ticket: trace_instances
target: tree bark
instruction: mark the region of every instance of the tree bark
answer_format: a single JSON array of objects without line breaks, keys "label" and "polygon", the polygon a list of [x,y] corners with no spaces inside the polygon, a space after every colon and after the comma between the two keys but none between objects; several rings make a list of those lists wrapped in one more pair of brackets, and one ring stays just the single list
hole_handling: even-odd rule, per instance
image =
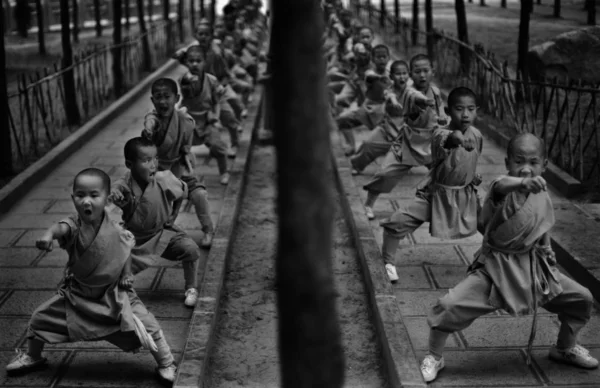
[{"label": "tree bark", "polygon": [[587,24],[591,26],[597,25],[596,24],[596,13],[595,0],[586,0],[587,18]]},{"label": "tree bark", "polygon": [[[457,29],[458,39],[466,44],[469,44],[468,33],[468,29],[465,6],[464,0],[455,0],[455,8],[457,24]],[[469,50],[461,46],[459,49],[459,53],[461,64],[464,70],[468,70],[470,59]]]},{"label": "tree bark", "polygon": [[78,0],[72,0],[73,25],[73,31],[72,29],[73,38],[73,42],[75,43],[79,43],[79,28],[80,24],[79,15],[79,7]]},{"label": "tree bark", "polygon": [[[63,73],[63,82],[65,98],[65,106],[68,124],[71,126],[79,125],[81,118],[78,108],[76,95],[74,73],[72,68]],[[60,1],[61,36],[62,50],[62,65],[63,69],[71,67],[73,63],[73,54],[71,40],[69,6],[69,1]]]},{"label": "tree bark", "polygon": [[332,160],[330,144],[329,108],[326,90],[325,68],[321,40],[324,29],[323,14],[318,0],[297,0],[288,2],[273,1],[272,50],[273,104],[277,161],[279,231],[277,264],[279,347],[281,375],[281,387],[286,388],[310,388],[317,387],[342,388],[344,380],[344,360],[339,323],[336,311],[331,252],[334,205],[332,194]]},{"label": "tree bark", "polygon": [[[519,26],[518,49],[517,69],[523,80],[528,79],[528,71],[526,63],[526,57],[528,52],[529,36],[529,29],[531,8],[533,7],[533,0],[521,0],[520,22]],[[523,96],[520,88],[517,88],[517,99]]]},{"label": "tree bark", "polygon": [[3,36],[0,45],[0,61],[3,70],[0,75],[0,100],[1,108],[0,112],[1,116],[0,135],[0,177],[8,177],[14,174],[12,151],[12,139],[10,127],[9,116],[7,110],[9,109],[7,83],[6,76],[6,57],[4,37],[5,33],[5,16],[4,1],[0,6],[2,11],[0,15],[0,29]]},{"label": "tree bark", "polygon": [[146,24],[144,16],[144,0],[136,0],[137,6],[138,18],[140,30],[142,37],[143,59],[144,66],[144,70],[149,72],[152,68],[152,60],[150,50],[149,37],[148,37]]},{"label": "tree bark", "polygon": [[129,31],[130,29],[130,1],[128,0],[123,0],[124,10],[125,23],[125,27],[126,31]]},{"label": "tree bark", "polygon": [[122,59],[122,50],[121,46],[122,40],[122,25],[121,25],[123,9],[123,4],[122,0],[113,0],[113,44],[114,46],[112,50],[113,58],[112,68],[113,70],[113,86],[116,97],[120,97],[123,93],[124,85],[123,75],[121,63]]},{"label": "tree bark", "polygon": [[419,34],[418,35],[419,25],[419,0],[413,0],[413,5],[412,10],[413,8],[412,23],[412,42],[413,46],[418,44],[418,40]]},{"label": "tree bark", "polygon": [[432,5],[432,0],[425,0],[425,18],[427,35],[426,40],[427,51],[428,55],[431,59],[431,60],[435,60],[434,45],[434,38]]},{"label": "tree bark", "polygon": [[42,3],[42,0],[36,0],[36,12],[37,16],[38,34],[38,41],[39,51],[40,55],[46,55],[45,36],[44,15]]},{"label": "tree bark", "polygon": [[102,30],[103,28],[101,22],[101,11],[100,0],[94,0],[94,11],[96,36],[101,38],[102,34]]}]

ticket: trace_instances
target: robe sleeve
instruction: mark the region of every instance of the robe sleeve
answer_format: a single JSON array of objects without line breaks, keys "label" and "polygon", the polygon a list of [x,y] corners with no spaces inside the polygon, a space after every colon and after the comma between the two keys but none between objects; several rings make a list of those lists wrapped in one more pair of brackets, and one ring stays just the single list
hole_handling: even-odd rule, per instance
[{"label": "robe sleeve", "polygon": [[446,142],[452,131],[446,128],[438,128],[434,130],[432,138],[432,154],[434,161],[444,159],[447,157],[451,150],[446,148],[445,149]]},{"label": "robe sleeve", "polygon": [[349,106],[356,97],[357,93],[354,87],[350,82],[346,82],[343,87],[340,93],[335,97],[336,103],[344,107]]},{"label": "robe sleeve", "polygon": [[181,115],[180,121],[182,129],[182,139],[180,149],[180,153],[182,156],[190,154],[193,140],[193,136],[195,127],[195,120],[187,113],[182,112]]},{"label": "robe sleeve", "polygon": [[217,113],[217,106],[224,101],[226,92],[224,87],[218,81],[215,77],[209,74],[206,74],[207,80],[210,88],[211,98],[213,105],[212,109],[207,114],[209,123],[214,120],[219,120]]},{"label": "robe sleeve", "polygon": [[165,193],[169,201],[175,201],[186,198],[188,195],[188,188],[186,183],[176,177],[170,170],[166,170],[156,174],[156,178],[161,187]]},{"label": "robe sleeve", "polygon": [[58,222],[65,224],[69,227],[69,233],[57,240],[61,248],[70,251],[74,246],[76,242],[79,231],[78,215],[74,214],[63,219]]}]

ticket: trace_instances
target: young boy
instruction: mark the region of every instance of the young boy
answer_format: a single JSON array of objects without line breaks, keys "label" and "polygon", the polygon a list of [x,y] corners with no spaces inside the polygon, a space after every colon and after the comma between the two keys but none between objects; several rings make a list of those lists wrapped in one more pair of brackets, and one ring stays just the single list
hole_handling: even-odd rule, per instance
[{"label": "young boy", "polygon": [[428,322],[430,327],[429,350],[422,363],[421,369],[425,382],[433,381],[444,366],[443,350],[447,338],[451,333],[465,329],[478,317],[502,308],[514,317],[534,313],[532,332],[528,346],[528,364],[530,359],[535,330],[537,307],[541,306],[552,313],[557,313],[561,324],[556,345],[548,352],[551,360],[589,369],[598,368],[598,362],[587,350],[577,343],[577,334],[590,319],[593,302],[593,298],[589,290],[563,274],[556,268],[556,260],[550,244],[551,240],[548,233],[555,222],[552,203],[546,189],[546,182],[541,176],[548,163],[544,141],[532,134],[519,134],[511,139],[508,145],[506,163],[508,175],[500,177],[492,182],[480,216],[480,221],[485,231],[483,243],[468,271],[466,278],[439,300],[429,313]]},{"label": "young boy", "polygon": [[390,67],[392,62],[390,60],[390,51],[387,45],[379,44],[372,49],[372,60],[374,67],[375,72],[386,77],[390,77]]},{"label": "young boy", "polygon": [[[178,178],[183,180],[188,185],[188,198],[194,207],[204,235],[200,245],[205,248],[210,247],[214,229],[210,214],[206,188],[202,181],[197,179],[194,173],[195,158],[191,150],[197,124],[191,116],[184,111],[175,109],[175,104],[179,97],[176,83],[172,79],[162,78],[154,82],[151,88],[151,99],[156,109],[146,115],[142,136],[152,141],[158,149],[158,167],[159,171],[170,170]],[[208,144],[211,155],[215,155],[224,165],[226,170],[225,144],[214,134],[208,141],[202,138],[198,139]],[[221,184],[227,184],[229,176],[226,171],[221,176]]]},{"label": "young boy", "polygon": [[72,342],[105,340],[126,351],[136,352],[142,344],[150,350],[158,364],[158,375],[169,382],[174,381],[176,367],[173,356],[157,321],[140,300],[131,286],[129,263],[131,250],[135,243],[133,235],[109,217],[106,209],[110,186],[110,179],[106,173],[93,167],[79,172],[74,179],[72,198],[77,214],[64,219],[50,227],[35,243],[39,249],[49,251],[53,250],[53,240],[58,240],[60,247],[67,251],[69,258],[65,271],[65,277],[59,286],[57,294],[37,308],[32,315],[27,332],[27,352],[17,351],[17,356],[5,367],[9,374],[31,370],[48,361],[42,355],[44,345]]},{"label": "young boy", "polygon": [[453,89],[448,97],[448,107],[446,111],[451,120],[449,128],[439,128],[434,131],[432,141],[432,153],[433,165],[427,185],[418,191],[415,199],[402,208],[393,213],[388,219],[382,221],[380,225],[384,228],[382,250],[382,254],[388,276],[393,283],[398,280],[395,265],[395,256],[400,240],[426,222],[430,222],[430,231],[432,236],[445,239],[458,239],[468,237],[477,233],[477,214],[479,202],[475,186],[482,181],[476,172],[477,162],[483,146],[482,134],[472,125],[476,117],[477,106],[475,94],[468,88],[460,87]]},{"label": "young boy", "polygon": [[342,89],[335,97],[335,105],[340,109],[348,108],[355,100],[359,106],[364,102],[366,89],[365,78],[366,71],[372,69],[370,47],[358,42],[353,48],[354,55],[353,64],[353,68],[346,80]]},{"label": "young boy", "polygon": [[115,204],[123,210],[122,216],[125,227],[135,235],[136,243],[132,251],[132,269],[134,275],[152,265],[157,257],[161,257],[169,260],[182,262],[185,284],[185,305],[192,308],[196,305],[198,293],[197,288],[198,261],[200,254],[198,246],[186,233],[174,225],[181,203],[187,195],[187,185],[173,174],[170,170],[158,171],[157,149],[154,143],[145,138],[139,137],[128,140],[124,148],[125,164],[129,171],[112,185],[111,196]]},{"label": "young boy", "polygon": [[[368,193],[365,205],[365,212],[369,219],[374,219],[373,207],[380,193],[389,193],[399,181],[412,167],[431,164],[431,138],[434,130],[438,125],[446,123],[441,94],[438,88],[430,84],[434,74],[431,60],[425,54],[418,54],[410,60],[411,75],[415,88],[434,103],[424,109],[418,109],[419,112],[405,116],[400,129],[402,134],[394,143],[386,155],[382,165],[371,181],[363,187]],[[410,104],[403,109],[412,112],[414,108]]]},{"label": "young boy", "polygon": [[363,142],[359,148],[356,155],[352,156],[350,160],[352,165],[352,174],[356,175],[360,173],[371,163],[379,157],[386,155],[394,141],[401,135],[400,128],[403,122],[405,115],[417,114],[421,109],[425,109],[434,102],[429,99],[408,84],[409,78],[408,64],[404,61],[399,60],[393,62],[390,68],[391,72],[392,84],[391,90],[385,90],[383,97],[386,102],[386,117],[384,117]]}]

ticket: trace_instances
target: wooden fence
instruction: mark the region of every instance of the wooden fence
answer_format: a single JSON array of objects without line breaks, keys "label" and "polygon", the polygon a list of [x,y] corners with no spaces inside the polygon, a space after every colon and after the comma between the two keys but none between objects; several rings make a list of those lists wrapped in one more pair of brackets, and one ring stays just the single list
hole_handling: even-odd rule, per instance
[{"label": "wooden fence", "polygon": [[[19,90],[8,96],[9,129],[11,134],[12,144],[13,171],[18,172],[38,159],[79,127],[68,124],[64,83],[64,75],[69,71],[74,72],[76,101],[82,123],[87,121],[103,109],[117,97],[114,91],[113,74],[113,51],[117,46],[96,47],[76,55],[72,66],[63,70],[55,66],[53,70],[46,69],[35,76],[19,76]],[[170,57],[175,48],[174,41],[168,42],[167,36],[174,37],[176,24],[171,22],[163,21],[154,24],[146,33],[127,37],[119,46],[121,50],[121,67],[123,75],[123,92],[128,91],[147,75],[147,69],[157,67]],[[148,39],[149,46],[150,66],[145,63],[143,44],[144,37]]]},{"label": "wooden fence", "polygon": [[[480,45],[467,45],[449,35],[439,31],[433,31],[429,50],[433,57],[437,81],[445,88],[466,86],[477,92],[480,109],[490,117],[496,127],[510,137],[519,132],[534,133],[545,140],[549,159],[586,185],[595,186],[600,185],[600,139],[598,135],[600,119],[600,84],[584,84],[580,81],[569,81],[560,84],[557,79],[537,78],[533,80],[511,71],[506,62],[502,63],[491,52],[486,50]],[[414,31],[406,19],[397,20],[387,12],[382,19],[380,10],[371,6],[359,5],[354,8],[357,17],[363,24],[373,27],[388,45],[405,55],[405,60],[418,53],[427,53],[427,33],[423,31]],[[413,34],[417,36],[413,46]]]}]

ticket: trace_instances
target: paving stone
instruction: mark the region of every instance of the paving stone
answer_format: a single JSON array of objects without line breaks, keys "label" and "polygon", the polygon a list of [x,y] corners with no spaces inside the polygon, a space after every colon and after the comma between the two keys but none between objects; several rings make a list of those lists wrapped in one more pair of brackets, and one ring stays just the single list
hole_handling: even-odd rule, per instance
[{"label": "paving stone", "polygon": [[433,276],[435,282],[438,288],[447,289],[453,288],[461,281],[466,277],[467,273],[467,266],[430,266],[430,270]]},{"label": "paving stone", "polygon": [[[122,352],[89,351],[85,352],[79,351],[69,365],[64,377],[59,382],[58,387],[67,386],[119,387],[124,386],[133,386],[150,388],[163,386],[156,377],[155,370],[156,364],[152,356],[145,352],[134,354]],[[174,355],[178,361],[180,355]]]},{"label": "paving stone", "polygon": [[[0,368],[0,386],[36,387],[48,387],[51,383],[58,371],[58,369],[67,354],[66,352],[54,351],[45,351],[44,356],[48,359],[47,366],[23,375],[7,377],[6,372],[4,367]],[[3,366],[8,364],[11,361],[15,354],[14,350],[10,351],[4,351],[0,352],[0,362]]]},{"label": "paving stone", "polygon": [[45,212],[48,213],[63,213],[72,214],[76,212],[76,210],[72,200],[70,199],[59,199]]},{"label": "paving stone", "polygon": [[184,277],[183,268],[178,266],[173,268],[167,268],[162,276],[159,284],[156,290],[174,290],[185,291],[185,284]]},{"label": "paving stone", "polygon": [[19,315],[30,316],[36,308],[44,302],[48,300],[56,294],[56,291],[15,291],[0,307],[0,315]]},{"label": "paving stone", "polygon": [[150,289],[155,278],[158,272],[158,268],[148,268],[141,272],[135,275],[134,286],[135,289],[138,290]]},{"label": "paving stone", "polygon": [[[517,350],[497,350],[483,351],[449,350],[444,352],[445,367],[438,375],[436,383],[443,387],[466,386],[482,388],[487,387],[510,386],[538,386],[542,385],[534,376],[530,369],[526,364],[524,356]],[[423,359],[426,351],[418,351],[419,362]]]},{"label": "paving stone", "polygon": [[26,289],[56,289],[56,287],[63,277],[64,270],[59,268],[3,268],[0,272],[0,284],[3,288]]},{"label": "paving stone", "polygon": [[52,201],[48,199],[32,199],[28,200],[19,201],[16,205],[11,207],[10,212],[12,214],[36,214],[43,213],[43,211],[49,204]]},{"label": "paving stone", "polygon": [[417,244],[447,244],[450,242],[457,244],[463,243],[466,244],[481,244],[482,240],[482,236],[480,234],[476,234],[470,237],[458,240],[449,240],[432,237],[429,231],[429,223],[425,223],[425,224],[413,232],[412,234]]},{"label": "paving stone", "polygon": [[[18,319],[16,318],[0,318],[0,348],[13,350],[17,347],[27,328],[29,320],[29,318]],[[0,368],[3,372],[5,368]]]},{"label": "paving stone", "polygon": [[40,260],[37,264],[38,267],[65,267],[68,261],[68,255],[65,250],[56,248],[49,252],[45,252]]},{"label": "paving stone", "polygon": [[23,230],[4,230],[0,229],[0,247],[4,247],[8,246],[15,240],[16,240],[19,235],[22,234]]},{"label": "paving stone", "polygon": [[416,246],[404,246],[397,250],[396,255],[396,263],[404,265],[418,265],[427,264],[436,265],[440,264],[457,265],[464,265],[454,246],[450,245],[418,245]]},{"label": "paving stone", "polygon": [[9,215],[3,218],[0,222],[0,228],[7,229],[19,228],[24,229],[43,228],[47,228],[51,226],[59,220],[56,215],[46,214],[15,214],[9,213]]},{"label": "paving stone", "polygon": [[[429,346],[429,328],[426,317],[408,317],[403,320],[409,334],[413,346],[415,350],[428,350]],[[449,336],[446,345],[446,349],[461,348],[454,334]]]},{"label": "paving stone", "polygon": [[[553,361],[548,358],[548,350],[536,350],[532,352],[535,361],[540,367],[546,377],[552,385],[582,386],[586,383],[588,387],[597,387],[600,380],[600,368],[592,370],[586,370]],[[597,359],[600,359],[600,348],[588,348],[591,355]]]},{"label": "paving stone", "polygon": [[169,318],[173,319],[177,318],[186,319],[190,319],[193,313],[193,309],[186,307],[183,302],[184,301],[184,297],[183,293],[148,292],[138,292],[138,296],[150,312],[158,319],[165,318]]},{"label": "paving stone", "polygon": [[74,177],[60,177],[50,176],[35,186],[38,188],[51,188],[49,187],[58,188],[67,188],[71,189],[73,183]]},{"label": "paving stone", "polygon": [[[466,329],[462,331],[464,337],[468,348],[505,347],[521,347],[526,348],[528,343],[533,317],[531,316],[523,317],[497,316],[495,317],[484,317],[475,320],[473,324]],[[551,346],[557,342],[558,327],[553,316],[538,316],[536,335],[534,342],[534,346]]]},{"label": "paving stone", "polygon": [[190,319],[186,319],[184,320],[159,320],[159,323],[165,335],[167,341],[173,353],[180,353],[184,350],[188,334],[189,328]]},{"label": "paving stone", "polygon": [[195,214],[185,213],[180,213],[177,218],[175,222],[176,226],[178,226],[185,230],[196,229],[201,229],[201,226],[197,217]]},{"label": "paving stone", "polygon": [[[14,244],[15,247],[35,247],[36,240],[42,236],[46,229],[30,229],[25,232]],[[60,249],[55,241],[53,244],[54,249]]]},{"label": "paving stone", "polygon": [[[54,187],[49,187],[37,186],[30,191],[23,199],[23,201],[27,200],[38,199],[69,199],[72,192],[72,186],[68,186]],[[73,179],[74,174],[71,178],[69,179]]]},{"label": "paving stone", "polygon": [[578,338],[578,342],[586,346],[600,346],[600,315],[597,310],[592,316],[590,320],[579,333]]},{"label": "paving stone", "polygon": [[31,248],[9,247],[11,248],[0,247],[0,266],[17,266],[22,267],[29,266],[36,258],[40,256],[41,251],[36,248]]},{"label": "paving stone", "polygon": [[333,256],[333,267],[334,273],[338,274],[345,273],[354,273],[362,271],[362,268],[359,262],[359,258],[357,256],[355,248],[352,246],[347,246],[347,244],[341,245],[334,243]]},{"label": "paving stone", "polygon": [[424,268],[420,266],[397,266],[396,268],[399,279],[395,285],[394,284],[394,289],[430,289],[432,288],[428,279],[425,272]]},{"label": "paving stone", "polygon": [[406,317],[411,316],[426,316],[440,297],[444,296],[447,292],[446,290],[424,291],[409,291],[396,288],[395,293],[402,316]]},{"label": "paving stone", "polygon": [[105,169],[109,169],[111,167],[120,166],[124,165],[124,158],[122,155],[118,155],[114,154],[116,155],[104,155],[96,160],[92,165],[95,166]]}]

